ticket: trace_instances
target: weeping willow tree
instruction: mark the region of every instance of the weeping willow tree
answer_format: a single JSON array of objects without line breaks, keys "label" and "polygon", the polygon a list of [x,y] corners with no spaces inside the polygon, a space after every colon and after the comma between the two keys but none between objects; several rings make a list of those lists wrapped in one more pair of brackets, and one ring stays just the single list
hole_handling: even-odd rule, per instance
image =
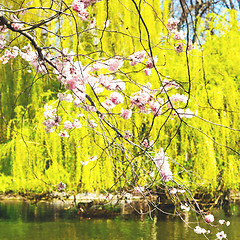
[{"label": "weeping willow tree", "polygon": [[[167,22],[171,14],[168,0],[159,5],[158,1],[138,2],[139,9],[130,1],[102,1],[88,8],[89,13],[96,18],[85,22],[76,17],[69,17],[73,12],[69,6],[72,1],[65,1],[63,5],[54,2],[52,8],[59,7],[59,12],[43,11],[50,8],[48,3],[35,0],[30,6],[22,5],[17,2],[11,3],[4,13],[10,18],[11,10],[28,8],[26,12],[21,11],[13,12],[30,30],[34,27],[34,36],[39,44],[49,52],[53,49],[60,51],[75,51],[83,66],[94,63],[96,58],[104,60],[119,56],[127,56],[144,48],[147,52],[151,50],[153,55],[158,57],[157,67],[160,72],[152,72],[152,76],[147,76],[141,71],[144,67],[133,66],[133,71],[126,63],[121,73],[115,73],[120,79],[131,82],[137,81],[140,86],[151,82],[153,90],[159,88],[158,74],[163,78],[169,77],[181,86],[182,91],[189,94],[188,106],[198,112],[194,118],[185,120],[183,118],[175,121],[168,117],[158,119],[149,114],[133,116],[134,121],[130,123],[116,115],[114,117],[123,132],[130,131],[141,143],[146,139],[155,141],[153,151],[164,147],[177,164],[171,163],[173,174],[178,175],[180,181],[195,190],[210,191],[233,189],[239,190],[239,178],[238,131],[232,130],[239,128],[238,110],[240,73],[238,67],[240,60],[238,53],[240,46],[235,39],[239,39],[239,26],[235,11],[226,11],[223,18],[210,13],[207,20],[199,20],[196,34],[203,43],[198,45],[187,54],[175,52],[176,41],[168,37]],[[113,191],[125,187],[128,179],[134,177],[139,186],[148,184],[149,178],[148,174],[138,172],[138,178],[131,172],[146,163],[146,159],[137,148],[133,150],[138,156],[136,165],[124,164],[124,155],[117,147],[108,153],[103,151],[106,144],[103,135],[95,133],[83,120],[81,130],[71,131],[70,138],[60,138],[57,132],[49,134],[44,131],[44,104],[49,103],[56,103],[56,93],[65,91],[61,83],[55,80],[52,71],[45,75],[39,74],[21,57],[9,60],[10,64],[1,64],[1,133],[1,191],[52,191],[61,180],[67,184],[67,190],[84,191]],[[10,48],[12,39],[16,39],[17,46],[21,48],[29,43],[29,39],[16,32],[9,31],[5,36]],[[61,109],[72,114],[76,119],[82,111],[74,113],[74,106],[61,102]],[[138,85],[134,83],[125,92],[126,96],[139,89]],[[109,161],[109,154],[122,159],[120,164],[116,161]],[[99,161],[91,161],[85,166],[86,160],[96,155]],[[98,74],[105,74],[107,70],[101,69]],[[155,167],[149,162],[150,171]],[[114,134],[114,130],[109,130],[110,135]],[[122,110],[117,105],[117,113]],[[48,20],[42,25],[43,18]],[[40,28],[35,28],[35,24],[39,24]],[[154,189],[158,184],[151,184]],[[179,91],[172,89],[173,94]],[[92,92],[89,97],[95,97]],[[125,178],[120,178],[124,172]],[[95,25],[90,21],[97,21]],[[182,171],[183,167],[189,171]],[[65,16],[62,20],[61,13]],[[59,15],[53,20],[54,15]]]}]

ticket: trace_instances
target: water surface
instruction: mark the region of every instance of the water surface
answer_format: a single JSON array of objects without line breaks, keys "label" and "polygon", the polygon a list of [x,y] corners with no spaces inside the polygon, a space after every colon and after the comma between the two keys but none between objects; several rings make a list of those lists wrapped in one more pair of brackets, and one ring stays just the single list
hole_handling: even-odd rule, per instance
[{"label": "water surface", "polygon": [[[85,240],[108,240],[112,239],[121,240],[133,240],[140,239],[153,240],[158,239],[165,240],[206,239],[201,235],[197,235],[180,220],[178,218],[162,217],[157,221],[153,221],[148,217],[140,219],[126,219],[119,217],[112,219],[82,219],[73,217],[70,210],[63,210],[63,206],[49,203],[41,202],[37,204],[30,204],[25,202],[9,201],[0,202],[0,240],[47,240],[45,239],[53,240],[73,240],[78,239]],[[225,211],[222,209],[215,209],[214,212],[216,223],[219,219],[223,219],[231,221],[230,227],[223,226],[222,228],[227,234],[229,240],[240,240],[240,213],[238,205],[232,205]],[[209,239],[216,239],[215,234],[209,235]],[[192,216],[186,216],[186,220]]]}]

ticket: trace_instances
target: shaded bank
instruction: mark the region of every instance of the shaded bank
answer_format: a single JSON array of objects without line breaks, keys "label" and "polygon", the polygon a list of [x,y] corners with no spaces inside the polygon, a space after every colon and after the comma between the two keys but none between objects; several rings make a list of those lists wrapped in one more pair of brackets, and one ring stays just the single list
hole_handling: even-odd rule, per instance
[{"label": "shaded bank", "polygon": [[[12,193],[0,195],[0,203],[9,202],[9,203],[17,201],[27,205],[33,205],[44,204],[54,206],[54,208],[62,210],[71,213],[69,214],[76,217],[91,218],[114,218],[117,216],[140,216],[150,212],[154,205],[154,211],[149,215],[159,217],[166,216],[166,213],[175,214],[175,211],[180,209],[180,206],[174,205],[174,203],[166,193],[162,192],[161,194],[152,196],[144,196],[144,198],[139,194],[128,194],[130,193],[112,195],[109,199],[109,195],[92,193],[72,194],[65,192],[51,192],[53,193],[35,194],[14,194]],[[215,198],[210,198],[208,194],[198,195],[194,196],[196,201],[202,210],[206,212],[216,207],[220,207],[223,208],[226,214],[232,215],[231,205],[240,204],[240,192],[235,192],[229,191],[224,193],[219,193],[219,197]]]}]

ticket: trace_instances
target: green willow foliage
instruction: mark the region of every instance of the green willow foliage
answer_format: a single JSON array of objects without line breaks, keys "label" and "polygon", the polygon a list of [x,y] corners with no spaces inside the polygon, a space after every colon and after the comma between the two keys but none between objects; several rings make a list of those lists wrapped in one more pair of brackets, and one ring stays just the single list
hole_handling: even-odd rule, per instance
[{"label": "green willow foliage", "polygon": [[[177,54],[174,50],[171,42],[166,42],[164,37],[168,32],[158,18],[153,13],[150,5],[145,4],[142,10],[142,14],[149,32],[151,42],[156,46],[152,48],[153,56],[157,55],[159,59],[157,65],[162,76],[168,76],[181,83],[183,87],[187,86],[189,73],[191,77],[191,87],[190,106],[192,110],[196,110],[201,118],[195,117],[182,123],[178,120],[168,121],[158,136],[160,127],[165,119],[156,119],[157,123],[151,131],[151,139],[158,139],[153,150],[165,147],[170,143],[167,152],[170,157],[190,171],[179,173],[182,169],[176,164],[172,164],[173,171],[180,181],[195,190],[200,189],[210,191],[233,189],[238,190],[240,185],[240,163],[238,154],[225,146],[229,146],[236,151],[240,151],[239,146],[239,132],[230,130],[219,125],[228,126],[236,129],[240,127],[239,110],[238,103],[240,99],[240,69],[239,43],[240,37],[239,25],[235,12],[226,12],[227,23],[221,18],[214,15],[209,16],[208,30],[205,22],[199,22],[199,37],[204,37],[204,43],[201,47],[197,47],[188,54],[190,73],[188,71],[185,53]],[[67,184],[67,190],[82,191],[112,191],[125,186],[124,178],[119,178],[117,168],[126,168],[126,176],[131,176],[131,170],[126,166],[113,165],[109,162],[107,154],[102,151],[105,141],[86,126],[71,132],[70,138],[66,139],[60,138],[57,133],[45,134],[43,123],[43,107],[46,102],[55,100],[60,87],[58,82],[26,70],[26,62],[17,58],[7,65],[0,65],[1,77],[0,89],[1,93],[0,104],[1,111],[0,130],[1,141],[0,150],[0,191],[31,192],[49,191],[55,189],[57,184],[61,181]],[[96,18],[97,26],[102,26],[107,19],[106,7],[111,26],[104,31],[91,30],[63,41],[62,46],[83,53],[94,52],[102,48],[106,55],[94,53],[94,57],[104,57],[118,55],[127,56],[143,48],[148,50],[147,33],[141,24],[141,37],[139,33],[139,19],[131,1],[124,0],[120,2],[109,1],[109,5],[104,1],[97,3],[91,10]],[[130,130],[141,140],[145,139],[152,120],[151,115],[145,115],[141,117],[133,117],[138,131],[125,120],[116,117],[120,124],[126,130]],[[154,87],[157,77],[155,72],[149,77],[140,72],[128,74],[131,78],[143,84],[150,81]],[[169,17],[168,1],[165,1],[160,10],[158,1],[149,1],[166,24]],[[50,30],[62,35],[70,35],[73,25],[68,19],[67,23],[56,29],[56,23],[52,23],[48,26]],[[36,34],[48,45],[53,42],[60,46],[54,37],[49,37],[39,30]],[[86,167],[80,163],[95,154],[100,158],[97,162],[90,162]],[[30,21],[38,16],[25,14],[25,22]],[[139,174],[139,184],[144,183],[147,179]],[[21,39],[18,46],[23,46],[27,44],[26,40]],[[79,29],[84,29],[82,22],[77,20]],[[62,104],[67,111],[71,111],[71,106]],[[88,59],[82,58],[83,65],[89,63]],[[139,157],[139,164],[144,163],[144,158]],[[80,38],[80,45],[77,44],[76,38]],[[43,5],[41,1],[36,0],[34,2]],[[120,154],[116,151],[112,155]],[[212,125],[210,121],[218,125]]]}]

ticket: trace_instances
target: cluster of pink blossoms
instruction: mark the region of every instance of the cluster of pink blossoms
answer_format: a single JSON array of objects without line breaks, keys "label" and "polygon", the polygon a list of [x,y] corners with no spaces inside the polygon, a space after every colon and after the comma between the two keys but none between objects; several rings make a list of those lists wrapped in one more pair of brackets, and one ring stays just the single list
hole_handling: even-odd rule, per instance
[{"label": "cluster of pink blossoms", "polygon": [[[45,65],[43,62],[39,61],[37,53],[32,48],[29,44],[21,49],[21,50],[17,47],[15,46],[11,48],[5,50],[4,54],[0,57],[0,61],[4,64],[6,64],[9,60],[10,59],[16,58],[19,55],[31,65],[33,66],[35,70],[39,73],[45,74],[47,72],[46,69]],[[0,43],[1,45],[1,40]]]},{"label": "cluster of pink blossoms", "polygon": [[180,21],[178,19],[170,18],[167,23],[167,28],[169,32],[176,32],[177,31],[177,27]]},{"label": "cluster of pink blossoms", "polygon": [[135,52],[135,53],[129,56],[130,61],[130,65],[134,66],[135,65],[139,63],[142,63],[143,61],[146,57],[146,52],[144,51],[138,51],[140,52]]},{"label": "cluster of pink blossoms", "polygon": [[87,7],[94,3],[101,0],[73,0],[72,5],[73,10],[77,12],[78,13],[80,18],[82,19],[80,20],[86,21],[88,20],[89,14],[86,9],[87,9]]},{"label": "cluster of pink blossoms", "polygon": [[109,71],[114,71],[114,72],[121,68],[124,62],[122,59],[115,57],[117,58],[112,58],[106,61],[105,60],[105,64],[109,67]]},{"label": "cluster of pink blossoms", "polygon": [[123,119],[127,119],[126,120],[131,118],[132,114],[132,110],[130,109],[121,109],[121,114],[120,115]]},{"label": "cluster of pink blossoms", "polygon": [[23,24],[15,15],[11,15],[11,18],[13,22],[12,22],[11,26],[14,30],[18,30],[22,29],[23,25]]},{"label": "cluster of pink blossoms", "polygon": [[151,94],[151,85],[152,84],[148,83],[146,85],[142,87],[140,91],[135,93],[130,97],[131,103],[130,108],[132,108],[135,106],[139,109],[141,113],[142,113],[148,114],[151,110],[153,114],[157,116],[160,116],[162,112],[161,109],[161,105],[158,100],[155,100]]},{"label": "cluster of pink blossoms", "polygon": [[[158,60],[157,56],[153,57],[150,56],[150,54],[146,54],[146,52],[144,51],[139,51],[129,56],[130,64],[132,66],[134,66],[140,63],[144,63],[142,62],[147,58],[146,64],[145,62],[146,69],[144,69],[146,76],[150,76],[152,74],[150,69],[154,67],[154,64],[156,64]],[[147,56],[148,56],[149,56],[148,59]]]},{"label": "cluster of pink blossoms", "polygon": [[10,49],[6,49],[4,53],[5,54],[0,57],[0,62],[1,60],[2,64],[4,64],[8,63],[9,59],[12,59],[17,57],[19,53],[19,51],[20,51],[18,47],[15,46]]},{"label": "cluster of pink blossoms", "polygon": [[200,227],[201,226],[196,226],[194,230],[195,233],[200,234],[209,234],[210,232],[210,231]]},{"label": "cluster of pink blossoms", "polygon": [[[86,101],[87,84],[94,90],[95,94],[99,94],[106,90],[111,91],[101,103],[102,107],[109,111],[118,105],[124,103],[125,99],[123,92],[127,86],[122,79],[115,79],[111,73],[119,70],[123,66],[124,62],[123,57],[115,56],[104,61],[96,61],[93,65],[82,66],[81,62],[74,60],[74,53],[67,53],[67,50],[63,50],[63,55],[55,56],[50,56],[50,53],[46,54],[42,50],[42,54],[47,58],[50,59],[56,67],[53,71],[57,76],[58,79],[65,88],[71,90],[72,93],[59,93],[57,98],[61,101],[71,102],[76,106],[88,111],[95,112],[99,110],[94,106],[88,105]],[[172,104],[162,98],[154,98],[156,93],[164,94],[172,87],[176,89],[179,87],[173,80],[163,80],[163,87],[157,90],[151,89],[151,84],[147,83],[146,85],[140,87],[140,91],[133,93],[130,98],[130,103],[126,108],[122,108],[119,114],[123,119],[130,119],[132,115],[132,110],[134,107],[140,110],[141,113],[149,114],[151,111],[154,116],[161,116],[164,107],[173,108]],[[10,58],[15,58],[18,54],[31,65],[34,67],[37,72],[45,74],[47,72],[46,63],[39,61],[37,53],[29,44],[20,50],[16,47],[6,49],[4,54],[0,59],[5,64]],[[130,64],[132,66],[142,63],[145,67],[144,71],[147,76],[151,75],[151,70],[159,59],[156,57],[152,57],[145,51],[138,51],[129,56]],[[52,117],[48,116],[44,122],[46,132],[52,132],[59,124],[61,120],[54,112]],[[79,13],[85,12],[87,7],[97,1],[87,0],[74,0],[72,6],[73,10]],[[176,32],[178,21],[171,18],[168,23],[168,28],[170,32],[175,33],[175,40],[181,40],[184,35],[182,31]],[[184,110],[179,108],[174,110],[173,115],[190,118],[195,114],[188,109]],[[170,98],[171,103],[180,102],[187,103],[187,96],[178,94],[174,94]],[[74,127],[74,123],[67,122],[63,124],[64,131],[60,132],[60,136],[67,137],[66,130],[70,130]],[[92,129],[97,126],[93,119],[87,122]],[[21,25],[16,18],[14,18],[14,23],[19,25],[14,25],[15,29],[20,29]],[[4,38],[0,36],[0,48],[5,48]],[[103,74],[96,72],[102,69],[108,69],[109,73]],[[45,110],[45,115],[52,110]],[[0,30],[5,31],[4,26]],[[145,140],[144,145],[148,146]],[[104,113],[100,116],[104,117]]]},{"label": "cluster of pink blossoms", "polygon": [[148,139],[144,139],[143,143],[141,144],[146,148],[152,148],[154,145],[154,140],[149,141]]},{"label": "cluster of pink blossoms", "polygon": [[[186,44],[185,45],[183,41],[184,39],[186,34],[182,30],[178,31],[177,28],[178,28],[179,20],[177,19],[171,18],[168,20],[167,27],[169,34],[173,35],[173,39],[177,41],[175,48],[175,51],[178,53],[180,53],[184,51],[184,48]],[[187,51],[188,51],[194,48],[191,41],[189,41],[189,43],[187,45]]]},{"label": "cluster of pink blossoms", "polygon": [[164,152],[162,148],[161,148],[159,152],[155,154],[155,156],[153,160],[157,168],[159,173],[161,176],[163,181],[168,181],[172,179],[172,172],[170,168],[169,161],[168,163],[168,158]]}]

